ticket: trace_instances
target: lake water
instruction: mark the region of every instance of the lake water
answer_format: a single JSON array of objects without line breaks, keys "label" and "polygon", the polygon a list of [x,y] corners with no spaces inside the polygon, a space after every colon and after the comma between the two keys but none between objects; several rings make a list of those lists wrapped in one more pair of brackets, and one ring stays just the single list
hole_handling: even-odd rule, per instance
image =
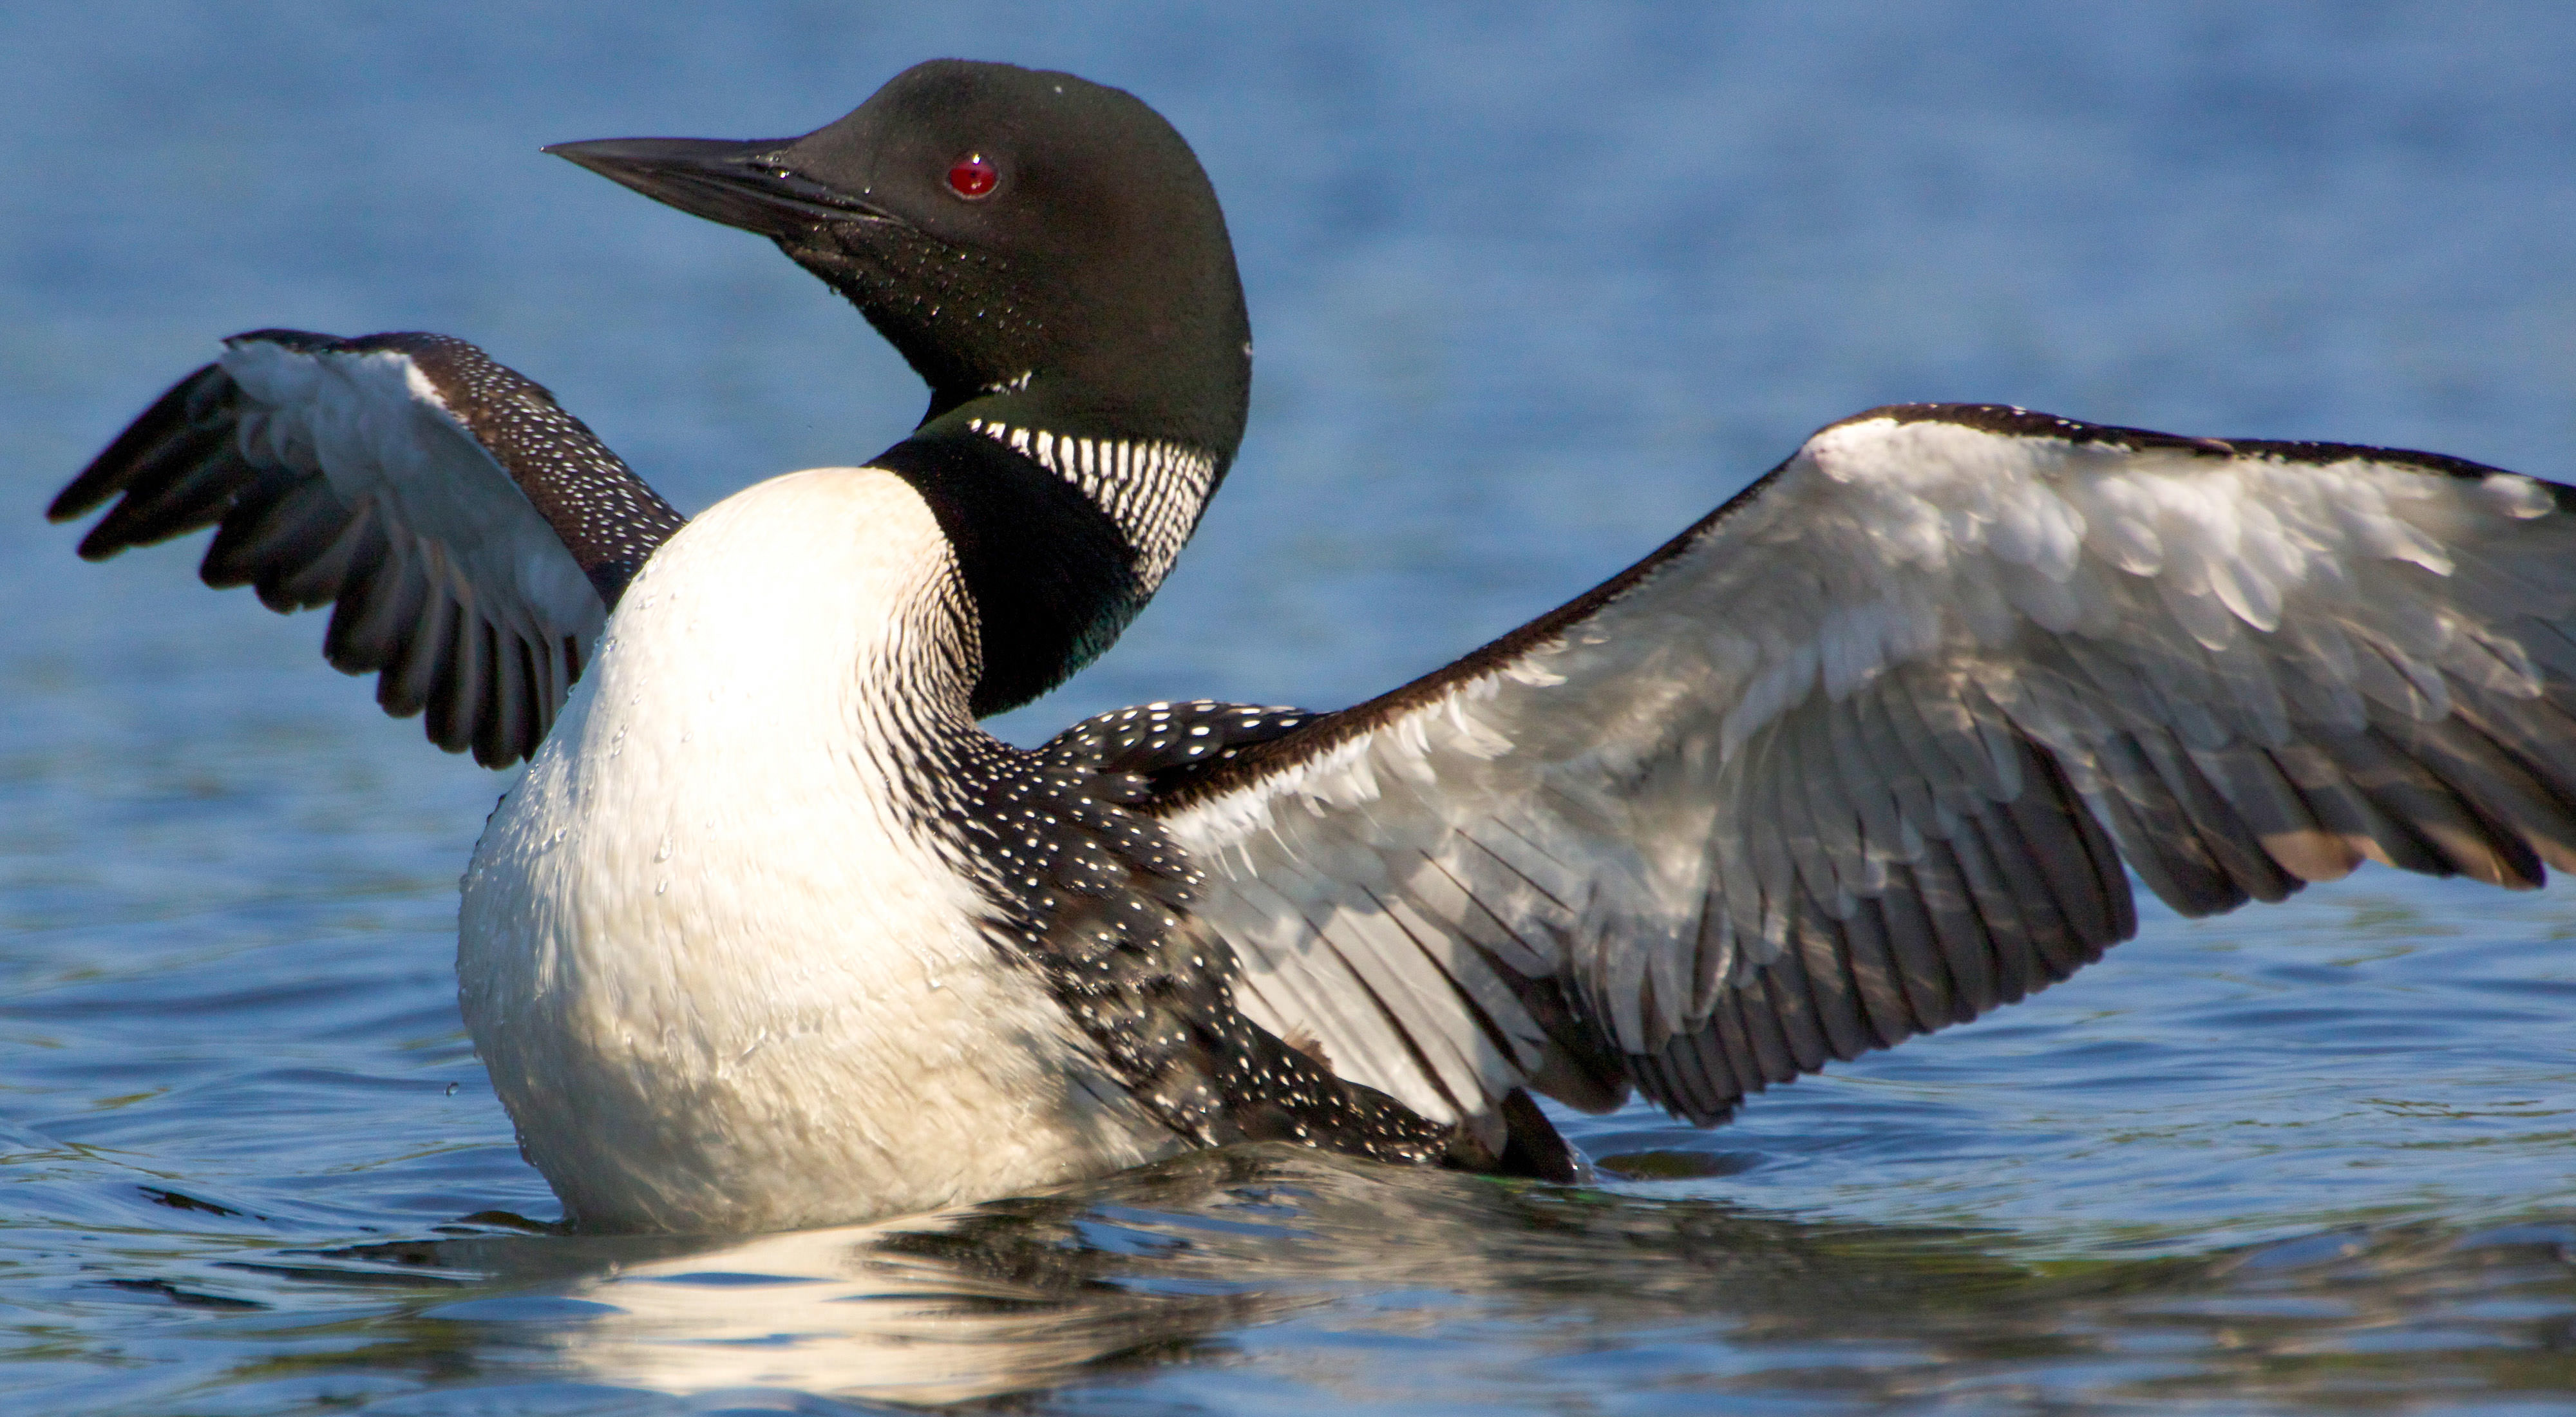
[{"label": "lake water", "polygon": [[219,335],[260,326],[453,331],[545,382],[686,510],[773,471],[871,456],[918,414],[918,387],[853,314],[757,240],[689,220],[535,152],[550,141],[643,133],[772,136],[820,125],[915,59],[951,52],[1067,68],[1141,93],[1191,137],[1229,206],[1261,351],[1253,430],[1230,483],[1170,587],[1107,662],[1003,727],[1027,741],[1096,709],[1167,695],[1338,705],[1419,673],[1615,571],[1841,415],[1893,399],[1989,399],[2180,431],[2422,446],[2568,480],[2576,465],[2576,9],[2558,5],[1293,6],[1265,18],[1184,7],[105,4],[0,12],[0,507],[0,1089],[0,1411],[51,1414],[614,1414],[991,1403],[1016,1412],[2560,1412],[2576,1400],[2576,892],[2512,895],[2371,871],[2283,906],[2190,923],[2148,906],[2140,938],[2044,997],[1771,1095],[1711,1133],[1641,1110],[1566,1125],[1617,1177],[1575,1190],[1403,1172],[1253,1148],[940,1217],[724,1244],[554,1236],[513,1223],[556,1216],[461,1034],[452,975],[455,878],[502,780],[434,751],[317,659],[320,627],[193,584],[193,548],[81,566],[42,501]]}]

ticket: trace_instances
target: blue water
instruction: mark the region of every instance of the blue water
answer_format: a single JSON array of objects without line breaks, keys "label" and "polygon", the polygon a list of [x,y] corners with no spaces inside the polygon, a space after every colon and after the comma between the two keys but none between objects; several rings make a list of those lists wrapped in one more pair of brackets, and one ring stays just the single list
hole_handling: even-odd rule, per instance
[{"label": "blue water", "polygon": [[717,1246],[532,1233],[556,1212],[470,1054],[453,1007],[454,879],[502,780],[434,751],[317,659],[318,627],[194,585],[191,549],[83,567],[36,510],[130,415],[231,331],[262,326],[453,331],[545,382],[686,510],[769,472],[872,455],[918,413],[917,385],[855,316],[759,241],[689,220],[535,152],[546,141],[645,133],[785,135],[828,121],[910,61],[949,52],[1064,67],[1141,93],[1191,137],[1229,207],[1260,347],[1252,436],[1172,585],[1103,665],[1003,726],[1026,741],[1101,707],[1178,694],[1337,705],[1428,668],[1615,571],[1840,415],[1893,399],[1988,399],[2185,432],[2421,446],[2576,480],[2576,10],[2553,4],[1455,6],[1176,7],[110,4],[0,10],[0,508],[0,1038],[0,1409],[13,1413],[646,1413],[982,1402],[1030,1412],[2567,1411],[2576,1399],[2576,893],[2507,894],[2370,872],[2282,906],[2191,924],[2149,907],[2140,939],[2033,1002],[1760,1099],[1735,1126],[1701,1134],[1641,1109],[1568,1127],[1628,1178],[1574,1191],[1387,1170],[1252,1148],[942,1217]]}]

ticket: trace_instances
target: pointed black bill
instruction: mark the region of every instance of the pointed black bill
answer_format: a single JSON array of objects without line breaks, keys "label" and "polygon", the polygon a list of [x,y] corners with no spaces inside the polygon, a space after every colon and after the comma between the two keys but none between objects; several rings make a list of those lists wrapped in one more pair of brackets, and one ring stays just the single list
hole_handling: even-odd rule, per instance
[{"label": "pointed black bill", "polygon": [[797,138],[738,141],[670,138],[632,138],[554,144],[543,149],[671,206],[709,220],[772,237],[791,235],[824,222],[882,219],[885,214],[827,186],[797,175],[786,163],[786,153]]}]

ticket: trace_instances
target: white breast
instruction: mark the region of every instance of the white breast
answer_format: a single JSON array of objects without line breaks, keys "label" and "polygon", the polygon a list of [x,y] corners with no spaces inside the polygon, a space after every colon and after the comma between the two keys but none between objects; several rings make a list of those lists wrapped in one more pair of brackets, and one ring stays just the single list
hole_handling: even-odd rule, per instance
[{"label": "white breast", "polygon": [[1095,1055],[1029,973],[1002,965],[980,924],[984,902],[919,822],[901,775],[925,770],[904,748],[935,728],[969,732],[942,595],[955,585],[950,551],[926,505],[899,477],[873,469],[822,469],[776,478],[709,509],[662,548],[630,586],[553,733],[490,821],[464,882],[459,965],[465,1018],[530,1157],[585,1227],[715,1231],[789,1228],[911,1211],[1133,1165],[1176,1147],[1092,1062]]}]

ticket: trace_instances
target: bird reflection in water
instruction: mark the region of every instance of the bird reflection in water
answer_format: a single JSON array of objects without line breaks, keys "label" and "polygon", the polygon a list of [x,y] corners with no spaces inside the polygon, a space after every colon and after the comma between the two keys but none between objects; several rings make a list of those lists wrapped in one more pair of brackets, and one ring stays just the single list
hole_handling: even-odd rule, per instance
[{"label": "bird reflection in water", "polygon": [[2017,1267],[1979,1257],[1971,1232],[1801,1223],[1700,1203],[1658,1204],[1591,1191],[1399,1169],[1279,1144],[1193,1154],[1068,1191],[850,1227],[729,1238],[488,1233],[306,1253],[292,1270],[308,1281],[446,1282],[471,1291],[424,1300],[410,1320],[444,1329],[491,1378],[548,1376],[676,1394],[765,1387],[909,1404],[949,1404],[1207,1355],[1223,1336],[1361,1295],[1465,1293],[1507,1296],[1508,1308],[1565,1304],[1564,1322],[1708,1320],[1714,1311],[1813,1313],[1937,1281],[1954,1289],[1981,1267],[2001,1282]]},{"label": "bird reflection in water", "polygon": [[[1194,1154],[1055,1193],[858,1226],[736,1238],[498,1232],[314,1252],[249,1267],[314,1283],[406,1289],[397,1312],[365,1324],[381,1341],[320,1360],[339,1371],[413,1372],[439,1386],[572,1383],[696,1397],[750,1388],[929,1407],[1074,1386],[1148,1381],[1157,1367],[1257,1366],[1335,1400],[1528,1400],[1607,1362],[1629,1383],[1736,1397],[1764,1394],[1879,1402],[2024,1389],[2038,1373],[2067,1390],[2140,1399],[2224,1392],[2332,1412],[2374,1387],[2441,1376],[2513,1386],[2576,1380],[2576,1362],[2552,1346],[2576,1315],[2576,1224],[2530,1217],[2482,1231],[2427,1225],[2342,1226],[2215,1254],[2071,1260],[1994,1230],[1874,1225],[1755,1212],[1726,1204],[1412,1170],[1270,1144]],[[2394,1355],[2375,1346],[2397,1321],[2459,1341]]]}]

